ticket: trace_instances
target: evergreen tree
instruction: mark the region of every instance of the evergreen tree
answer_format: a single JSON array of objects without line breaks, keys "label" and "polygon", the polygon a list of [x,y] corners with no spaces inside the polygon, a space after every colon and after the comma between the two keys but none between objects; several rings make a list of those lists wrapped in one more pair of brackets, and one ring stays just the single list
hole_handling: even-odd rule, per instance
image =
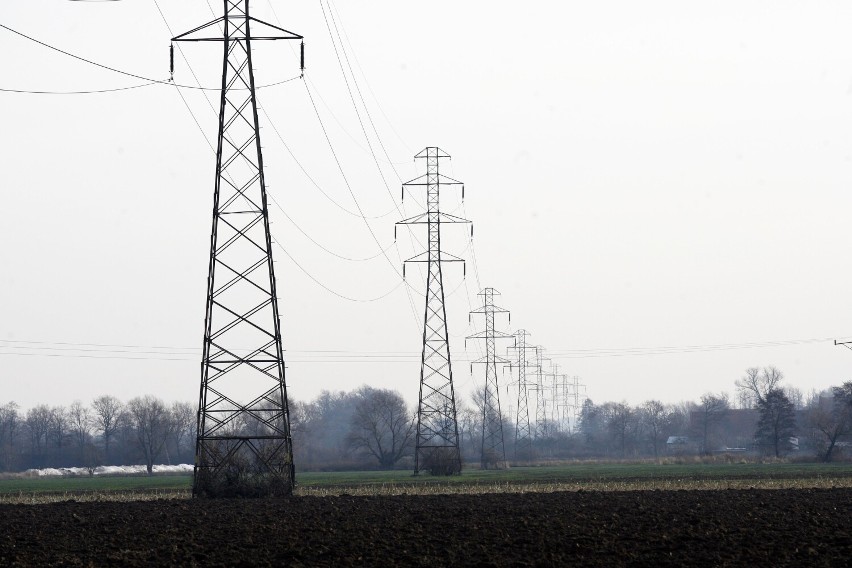
[{"label": "evergreen tree", "polygon": [[796,434],[796,428],[795,409],[793,404],[784,392],[778,388],[772,388],[757,404],[760,415],[755,436],[757,443],[768,451],[773,451],[776,457],[791,449],[790,438]]},{"label": "evergreen tree", "polygon": [[601,421],[600,412],[591,399],[586,399],[582,404],[579,419],[578,430],[582,437],[583,442],[586,447],[590,449],[594,446],[598,434],[601,428]]}]

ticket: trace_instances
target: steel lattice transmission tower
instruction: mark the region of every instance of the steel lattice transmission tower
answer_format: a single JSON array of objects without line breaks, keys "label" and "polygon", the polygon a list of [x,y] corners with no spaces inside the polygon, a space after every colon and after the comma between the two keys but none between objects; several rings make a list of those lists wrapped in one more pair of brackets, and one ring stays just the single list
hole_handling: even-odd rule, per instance
[{"label": "steel lattice transmission tower", "polygon": [[513,334],[515,338],[515,345],[508,348],[510,351],[514,351],[516,356],[516,362],[510,363],[510,367],[518,366],[518,396],[515,435],[515,459],[532,459],[532,430],[529,415],[529,385],[527,379],[527,370],[534,366],[528,361],[527,352],[535,349],[535,346],[529,345],[525,339],[531,334],[522,328]]},{"label": "steel lattice transmission tower", "polygon": [[172,39],[176,42],[212,41],[223,42],[223,60],[211,242],[198,416],[193,492],[194,496],[279,496],[291,494],[295,482],[285,372],[273,261],[252,58],[252,42],[259,40],[302,40],[301,36],[249,16],[249,0],[224,0],[224,16]]},{"label": "steel lattice transmission tower", "polygon": [[550,389],[544,385],[544,381],[546,374],[543,368],[543,362],[548,359],[543,356],[544,352],[544,347],[540,346],[535,346],[535,355],[534,374],[536,378],[536,382],[533,387],[536,393],[536,417],[534,434],[536,439],[542,439],[548,437],[547,393]]},{"label": "steel lattice transmission tower", "polygon": [[564,385],[559,383],[559,379],[567,377],[567,375],[560,375],[558,372],[560,365],[550,360],[550,371],[544,374],[544,377],[552,380],[549,387],[551,394],[550,398],[551,402],[550,411],[550,422],[552,430],[550,434],[557,434],[563,430],[563,409],[567,403],[567,395]]},{"label": "steel lattice transmission tower", "polygon": [[405,183],[402,188],[425,186],[427,193],[427,211],[397,223],[397,225],[427,225],[429,249],[404,262],[426,263],[428,272],[427,278],[419,397],[415,449],[415,475],[424,470],[436,473],[452,474],[461,472],[461,460],[447,322],[442,269],[443,262],[465,262],[461,258],[441,251],[441,225],[449,223],[471,223],[466,220],[440,211],[439,199],[442,186],[461,185],[464,192],[463,183],[439,173],[440,160],[451,157],[438,147],[427,147],[414,157],[426,160],[426,174]]},{"label": "steel lattice transmission tower", "polygon": [[[571,420],[572,428],[576,429],[580,419],[582,404],[580,400],[582,398],[584,402],[586,398],[585,391],[586,385],[580,383],[580,379],[577,375],[571,379],[571,383],[566,383],[570,388],[567,393],[567,397],[569,400],[574,399],[570,404],[573,410]],[[580,389],[583,388],[584,394],[580,395]],[[566,375],[563,376],[567,379]]]},{"label": "steel lattice transmission tower", "polygon": [[503,418],[500,406],[497,376],[497,363],[510,364],[509,360],[496,355],[496,340],[512,338],[513,336],[495,329],[495,315],[499,313],[509,314],[508,310],[494,305],[494,296],[501,294],[493,288],[485,288],[478,295],[483,297],[483,306],[471,311],[470,314],[483,314],[485,318],[485,331],[468,336],[467,339],[484,339],[486,346],[486,356],[471,363],[485,363],[485,382],[483,396],[481,463],[481,469],[503,469],[506,465],[506,460],[503,430]]}]

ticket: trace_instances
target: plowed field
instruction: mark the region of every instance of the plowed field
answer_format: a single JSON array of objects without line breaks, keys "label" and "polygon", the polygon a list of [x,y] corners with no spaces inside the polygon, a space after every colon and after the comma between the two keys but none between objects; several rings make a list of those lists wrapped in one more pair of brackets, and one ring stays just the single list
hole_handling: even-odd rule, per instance
[{"label": "plowed field", "polygon": [[852,490],[845,489],[581,492],[509,494],[299,497],[288,500],[169,500],[142,502],[65,502],[41,505],[0,505],[0,565],[48,565],[349,566],[672,566],[694,565],[807,566],[848,566],[852,560]]}]

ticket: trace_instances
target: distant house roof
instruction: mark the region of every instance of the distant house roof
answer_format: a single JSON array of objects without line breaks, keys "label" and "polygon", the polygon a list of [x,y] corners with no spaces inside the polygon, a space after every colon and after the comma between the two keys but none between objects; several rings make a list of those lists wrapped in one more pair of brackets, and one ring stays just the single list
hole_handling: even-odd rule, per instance
[{"label": "distant house roof", "polygon": [[667,440],[666,444],[686,444],[690,441],[687,436],[670,436]]}]

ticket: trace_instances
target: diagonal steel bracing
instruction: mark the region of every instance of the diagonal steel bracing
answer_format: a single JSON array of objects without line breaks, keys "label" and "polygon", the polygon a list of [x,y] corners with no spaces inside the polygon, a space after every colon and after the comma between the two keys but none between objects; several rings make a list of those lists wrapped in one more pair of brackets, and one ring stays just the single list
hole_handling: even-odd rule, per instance
[{"label": "diagonal steel bracing", "polygon": [[[224,46],[211,241],[200,388],[193,492],[194,496],[279,496],[291,494],[295,480],[281,332],[271,246],[264,168],[260,142],[256,94],[252,60],[252,41],[263,39],[301,40],[300,36],[249,16],[249,0],[223,0],[224,12],[220,18],[173,38],[174,42],[217,41]],[[252,28],[263,31],[253,35]]]},{"label": "diagonal steel bracing", "polygon": [[485,381],[482,402],[482,424],[481,469],[503,469],[506,465],[506,459],[503,429],[503,416],[501,411],[496,368],[498,364],[510,364],[509,360],[496,355],[496,340],[501,339],[510,339],[514,336],[495,329],[495,315],[499,313],[509,314],[508,310],[502,308],[494,304],[494,296],[501,294],[493,288],[485,288],[478,295],[483,297],[483,305],[469,313],[474,314],[482,314],[485,318],[485,331],[471,335],[466,339],[485,339],[486,353],[485,357],[472,362],[485,364]]},{"label": "diagonal steel bracing", "polygon": [[470,222],[440,212],[440,191],[442,186],[463,184],[439,173],[440,160],[451,157],[438,147],[428,147],[414,157],[426,160],[426,174],[404,184],[404,188],[425,187],[427,194],[427,214],[400,221],[397,225],[426,225],[428,234],[428,250],[406,261],[427,264],[427,275],[420,383],[415,446],[415,475],[422,471],[446,474],[452,474],[461,472],[461,457],[459,449],[459,440],[443,281],[442,264],[448,262],[464,262],[459,258],[441,251],[441,224]]},{"label": "diagonal steel bracing", "polygon": [[548,359],[544,357],[544,348],[541,346],[535,346],[535,360],[533,372],[532,374],[535,378],[533,383],[529,385],[530,389],[536,391],[536,417],[534,435],[535,439],[542,439],[550,436],[547,406],[547,394],[550,389],[545,383],[546,374],[543,369],[543,362]]},{"label": "diagonal steel bracing", "polygon": [[533,363],[528,356],[528,352],[537,348],[526,341],[530,333],[523,329],[514,332],[515,344],[507,349],[515,354],[516,359],[510,364],[510,368],[514,367],[518,369],[518,393],[515,434],[515,460],[529,460],[533,459],[532,440],[532,431],[529,414],[529,394],[530,386],[527,375],[535,368]]}]

